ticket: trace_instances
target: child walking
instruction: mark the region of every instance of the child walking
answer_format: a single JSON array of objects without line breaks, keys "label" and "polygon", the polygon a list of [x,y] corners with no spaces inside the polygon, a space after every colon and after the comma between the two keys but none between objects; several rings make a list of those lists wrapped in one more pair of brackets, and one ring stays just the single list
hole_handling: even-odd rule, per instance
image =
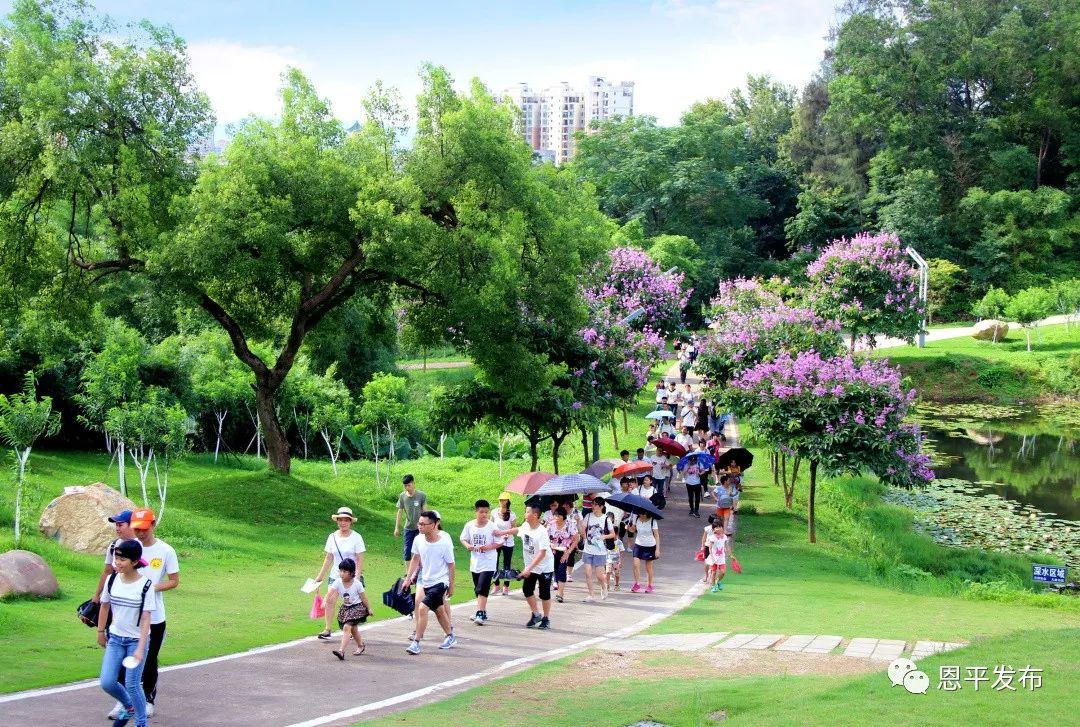
[{"label": "child walking", "polygon": [[362,581],[355,577],[356,565],[352,558],[344,558],[339,565],[339,578],[331,587],[336,590],[341,600],[337,619],[342,631],[340,648],[331,652],[340,660],[345,660],[345,650],[351,636],[357,645],[352,655],[359,656],[364,653],[366,647],[358,626],[366,621],[372,611]]},{"label": "child walking", "polygon": [[726,553],[727,537],[724,531],[724,526],[722,522],[718,521],[713,524],[712,534],[705,540],[708,551],[706,562],[710,569],[711,592],[716,593],[723,589],[722,581],[726,573]]},{"label": "child walking", "polygon": [[[142,685],[142,675],[150,627],[151,613],[156,608],[157,600],[151,579],[139,575],[138,569],[148,565],[142,558],[142,545],[137,539],[120,541],[113,551],[113,561],[116,573],[110,577],[102,594],[97,633],[98,644],[105,649],[99,680],[101,688],[123,706],[113,723],[114,727],[124,727],[133,717],[136,721],[136,727],[146,727],[147,721],[145,696]],[[125,682],[122,686],[118,681],[118,675],[122,665],[125,669]],[[106,630],[105,624],[109,624],[110,612],[113,620]]]}]

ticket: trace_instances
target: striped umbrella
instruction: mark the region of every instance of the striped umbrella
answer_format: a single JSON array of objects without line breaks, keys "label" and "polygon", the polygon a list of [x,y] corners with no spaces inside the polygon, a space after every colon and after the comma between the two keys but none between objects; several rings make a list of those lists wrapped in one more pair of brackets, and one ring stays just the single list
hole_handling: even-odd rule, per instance
[{"label": "striped umbrella", "polygon": [[531,494],[539,496],[569,495],[570,494],[612,491],[612,486],[593,476],[584,474],[566,474],[553,477],[546,482]]}]

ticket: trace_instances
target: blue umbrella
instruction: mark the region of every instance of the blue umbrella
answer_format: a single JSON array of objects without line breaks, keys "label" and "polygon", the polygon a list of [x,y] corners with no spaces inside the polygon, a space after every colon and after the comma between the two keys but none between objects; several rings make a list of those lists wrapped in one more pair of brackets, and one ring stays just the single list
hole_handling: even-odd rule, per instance
[{"label": "blue umbrella", "polygon": [[617,492],[606,498],[606,502],[626,512],[637,514],[645,513],[656,519],[663,519],[663,515],[659,509],[649,500],[645,498],[631,493]]},{"label": "blue umbrella", "polygon": [[585,474],[566,474],[554,477],[546,482],[531,495],[536,496],[548,496],[578,494],[578,493],[609,492],[613,489],[612,485],[604,482],[597,477]]},{"label": "blue umbrella", "polygon": [[647,419],[657,420],[665,418],[673,418],[676,416],[673,412],[666,410],[658,410],[651,412],[644,417]]},{"label": "blue umbrella", "polygon": [[689,453],[680,459],[677,465],[677,469],[681,471],[685,468],[691,458],[697,458],[699,467],[706,470],[711,468],[715,463],[715,458],[709,453],[705,451],[695,451]]}]

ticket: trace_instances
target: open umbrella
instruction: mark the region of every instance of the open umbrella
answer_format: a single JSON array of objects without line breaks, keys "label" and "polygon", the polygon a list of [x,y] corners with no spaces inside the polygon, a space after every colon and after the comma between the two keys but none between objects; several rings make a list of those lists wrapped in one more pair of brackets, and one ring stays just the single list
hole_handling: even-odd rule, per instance
[{"label": "open umbrella", "polygon": [[744,448],[731,448],[721,453],[717,460],[718,467],[722,469],[733,463],[737,465],[742,471],[750,468],[753,462],[753,454],[748,450]]},{"label": "open umbrella", "polygon": [[668,410],[656,410],[645,415],[645,418],[648,419],[657,420],[667,418],[674,418],[675,414]]},{"label": "open umbrella", "polygon": [[528,494],[543,496],[566,495],[581,493],[606,492],[611,491],[612,486],[593,476],[582,474],[566,474],[553,477],[546,482],[533,492]]},{"label": "open umbrella", "polygon": [[687,453],[686,448],[673,439],[667,437],[663,437],[658,439],[654,439],[653,442],[657,449],[668,455],[681,457]]},{"label": "open umbrella", "polygon": [[614,468],[623,463],[621,459],[601,459],[591,464],[580,473],[599,478],[604,476],[611,472]]},{"label": "open umbrella", "polygon": [[612,476],[612,480],[618,480],[625,476],[636,476],[651,473],[653,467],[651,463],[643,460],[636,460],[623,463],[613,469]]},{"label": "open umbrella", "polygon": [[691,459],[697,459],[699,467],[706,470],[710,469],[715,462],[714,458],[708,451],[699,451],[695,450],[687,454],[678,461],[677,469],[681,471],[685,468]]},{"label": "open umbrella", "polygon": [[527,495],[532,494],[548,481],[556,476],[554,474],[543,472],[529,472],[514,478],[506,487],[506,491]]},{"label": "open umbrella", "polygon": [[663,519],[663,515],[659,509],[649,500],[643,497],[630,493],[617,492],[606,498],[607,502],[624,511],[636,514],[646,513],[656,519]]},{"label": "open umbrella", "polygon": [[572,494],[568,495],[553,496],[547,495],[531,495],[525,501],[526,505],[539,507],[543,511],[547,511],[552,500],[557,498],[565,503],[569,502],[572,503],[578,499],[578,494]]}]

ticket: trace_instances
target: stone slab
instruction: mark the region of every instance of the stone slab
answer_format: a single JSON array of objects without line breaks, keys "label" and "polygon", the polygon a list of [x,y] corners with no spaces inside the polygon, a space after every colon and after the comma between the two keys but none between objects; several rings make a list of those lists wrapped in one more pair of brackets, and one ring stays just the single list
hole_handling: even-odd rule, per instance
[{"label": "stone slab", "polygon": [[757,634],[736,634],[719,644],[717,648],[730,649],[737,648],[741,648],[760,636]]},{"label": "stone slab", "polygon": [[829,635],[818,635],[804,650],[805,653],[816,653],[820,654],[831,653],[834,649],[840,645],[843,639],[839,636]]},{"label": "stone slab", "polygon": [[747,649],[762,650],[768,649],[772,647],[785,637],[781,634],[771,634],[769,635],[760,635],[742,647]]},{"label": "stone slab", "polygon": [[776,645],[775,650],[780,651],[800,652],[807,648],[817,637],[813,635],[793,635],[784,640],[783,642]]},{"label": "stone slab", "polygon": [[694,651],[703,649],[712,645],[726,637],[729,632],[712,632],[714,633],[692,634],[642,635],[618,640],[611,640],[602,644],[598,648],[604,650],[617,652],[634,651],[658,651],[662,650],[683,651]]},{"label": "stone slab", "polygon": [[906,642],[901,640],[883,640],[878,640],[878,642],[870,656],[870,658],[877,660],[890,661],[900,658],[903,654],[906,647]]},{"label": "stone slab", "polygon": [[849,643],[844,653],[845,656],[858,657],[862,657],[866,658],[870,657],[876,647],[879,640],[870,638],[853,638]]}]

